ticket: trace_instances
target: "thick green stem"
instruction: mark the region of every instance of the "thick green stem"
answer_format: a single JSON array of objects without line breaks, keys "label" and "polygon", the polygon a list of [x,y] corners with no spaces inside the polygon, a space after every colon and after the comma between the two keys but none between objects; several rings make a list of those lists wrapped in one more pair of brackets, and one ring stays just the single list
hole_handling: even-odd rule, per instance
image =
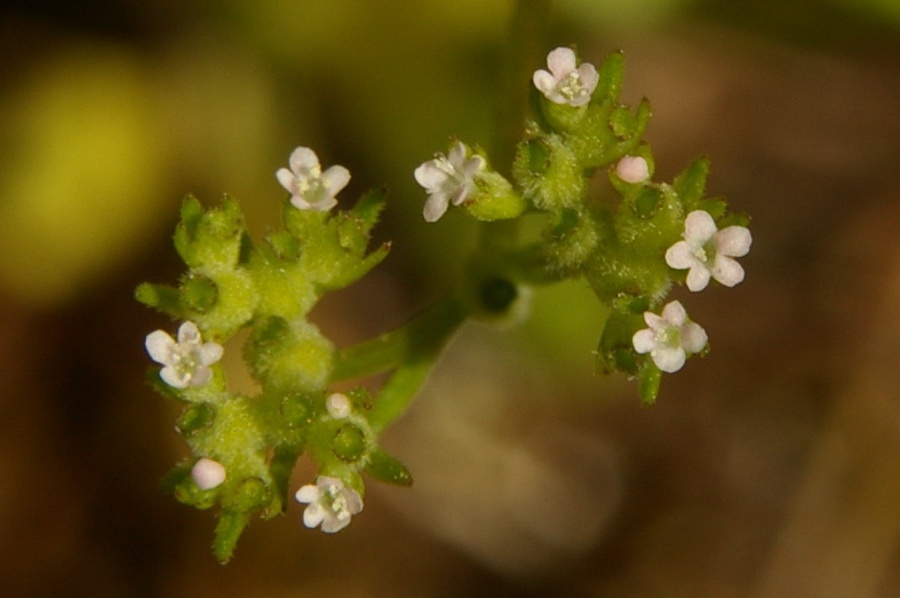
[{"label": "thick green stem", "polygon": [[369,414],[369,422],[375,432],[379,432],[396,419],[405,411],[426,380],[443,349],[455,331],[467,317],[467,311],[460,301],[454,298],[440,304],[409,327],[409,334],[406,335],[405,354],[403,361],[396,369],[380,391],[373,407]]},{"label": "thick green stem", "polygon": [[441,346],[466,317],[466,310],[457,298],[450,298],[433,306],[425,312],[401,327],[365,342],[339,350],[336,355],[331,380],[336,381],[353,379],[385,371],[415,359],[419,351]]}]

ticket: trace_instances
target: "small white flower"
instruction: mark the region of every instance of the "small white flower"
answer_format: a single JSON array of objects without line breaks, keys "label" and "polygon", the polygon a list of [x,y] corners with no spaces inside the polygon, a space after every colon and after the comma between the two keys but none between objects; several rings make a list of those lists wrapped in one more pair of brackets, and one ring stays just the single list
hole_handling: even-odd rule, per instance
[{"label": "small white flower", "polygon": [[191,475],[196,485],[202,490],[206,490],[214,488],[218,486],[224,482],[226,478],[226,470],[222,464],[211,459],[205,458],[201,458],[196,462],[191,471]]},{"label": "small white flower", "polygon": [[649,167],[645,159],[639,156],[625,156],[618,161],[615,171],[619,178],[628,183],[639,183],[649,179]]},{"label": "small white flower", "polygon": [[745,227],[733,225],[719,231],[710,213],[700,210],[696,210],[687,215],[683,240],[676,242],[667,251],[665,257],[668,266],[677,269],[689,269],[686,282],[689,290],[696,292],[705,289],[711,277],[726,286],[733,287],[744,279],[744,271],[741,265],[732,258],[746,256],[752,244],[751,232]]},{"label": "small white flower", "polygon": [[223,353],[223,346],[213,342],[203,343],[199,330],[194,322],[186,321],[179,328],[177,335],[178,341],[173,340],[171,336],[162,330],[157,330],[147,335],[145,341],[146,350],[154,361],[164,366],[160,372],[160,376],[168,385],[180,389],[201,386],[209,382],[212,376],[209,366],[219,361]]},{"label": "small white flower", "polygon": [[641,354],[650,353],[653,362],[664,372],[672,373],[681,369],[685,362],[688,353],[698,353],[706,346],[708,339],[706,332],[702,327],[688,319],[686,312],[680,302],[672,301],[664,307],[661,316],[649,311],[644,313],[644,319],[650,328],[640,330],[633,335],[632,343],[636,351]]},{"label": "small white flower", "polygon": [[318,476],[315,485],[305,485],[296,492],[296,500],[301,503],[308,503],[303,515],[304,525],[309,528],[313,528],[320,524],[323,532],[332,533],[339,531],[349,524],[352,516],[362,511],[363,502],[360,496],[355,490],[345,487],[341,479],[325,476]]},{"label": "small white flower", "polygon": [[326,400],[326,409],[329,415],[335,419],[343,419],[349,416],[351,412],[351,404],[347,396],[341,393],[332,393]]},{"label": "small white flower", "polygon": [[291,154],[289,160],[290,169],[282,168],[276,172],[276,176],[281,185],[291,194],[291,203],[300,210],[328,211],[338,203],[335,197],[350,181],[350,173],[345,167],[337,165],[333,166],[322,172],[318,157],[314,151],[305,147],[298,147]]},{"label": "small white flower", "polygon": [[533,75],[533,82],[536,88],[549,100],[557,104],[567,104],[574,107],[581,106],[588,103],[598,83],[599,77],[595,67],[589,63],[583,63],[576,67],[576,55],[570,48],[560,47],[548,53],[547,62],[549,70],[538,69]]},{"label": "small white flower", "polygon": [[417,167],[414,174],[416,181],[430,194],[424,208],[424,217],[427,222],[435,222],[445,213],[450,203],[457,206],[465,202],[474,187],[474,176],[487,165],[479,154],[467,159],[465,145],[458,141],[450,150],[447,156],[438,153],[434,159],[426,162]]}]

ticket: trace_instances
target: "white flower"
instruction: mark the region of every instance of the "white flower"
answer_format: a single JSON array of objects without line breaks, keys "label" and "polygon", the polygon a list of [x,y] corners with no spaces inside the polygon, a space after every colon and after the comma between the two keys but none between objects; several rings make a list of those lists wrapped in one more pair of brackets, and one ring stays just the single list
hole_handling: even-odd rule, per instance
[{"label": "white flower", "polygon": [[169,334],[159,329],[146,336],[145,345],[147,352],[154,361],[164,366],[160,372],[160,377],[169,385],[176,388],[196,387],[209,383],[213,374],[208,366],[218,362],[224,352],[222,346],[213,342],[203,343],[199,330],[194,322],[187,321],[179,326],[177,343]]},{"label": "white flower", "polygon": [[211,459],[205,458],[200,458],[194,465],[191,471],[191,475],[196,485],[202,490],[206,490],[214,488],[218,486],[224,482],[226,478],[226,470],[222,464]]},{"label": "white flower", "polygon": [[335,419],[343,419],[349,416],[351,411],[351,404],[347,396],[341,393],[332,393],[326,400],[326,409],[329,415]]},{"label": "white flower", "polygon": [[361,497],[355,490],[345,487],[341,479],[325,476],[318,476],[315,485],[305,485],[296,492],[296,500],[301,503],[308,503],[303,515],[304,525],[309,528],[313,528],[320,524],[323,532],[332,533],[339,531],[349,524],[352,516],[361,512],[363,505]]},{"label": "white flower", "polygon": [[574,107],[581,106],[589,102],[592,94],[596,87],[599,79],[598,74],[594,66],[588,63],[583,63],[576,68],[576,54],[569,48],[561,47],[549,52],[547,59],[548,71],[541,69],[534,72],[533,79],[534,85],[547,99],[557,104],[567,104]]},{"label": "white flower", "polygon": [[618,161],[615,171],[619,178],[628,183],[639,183],[644,181],[649,178],[649,168],[645,158],[638,156],[625,156]]},{"label": "white flower", "polygon": [[465,202],[474,187],[474,176],[486,166],[484,159],[477,155],[467,159],[465,145],[458,141],[450,150],[446,157],[442,154],[437,154],[435,159],[426,162],[417,167],[414,174],[416,181],[430,194],[423,211],[426,222],[435,222],[445,213],[450,203],[457,206]]},{"label": "white flower", "polygon": [[305,147],[298,147],[291,154],[289,160],[290,169],[282,168],[276,172],[276,176],[281,185],[291,194],[291,203],[300,210],[328,211],[338,203],[335,197],[348,183],[350,179],[350,173],[345,167],[337,165],[333,166],[322,172],[318,157],[314,151]]},{"label": "white flower", "polygon": [[652,360],[660,370],[670,373],[680,370],[685,362],[687,354],[700,352],[706,346],[708,339],[706,332],[702,327],[688,319],[686,312],[680,302],[672,301],[664,307],[661,316],[648,311],[644,313],[644,319],[650,328],[640,330],[633,335],[632,342],[636,351],[641,354],[650,353]]},{"label": "white flower", "polygon": [[676,269],[689,269],[686,282],[689,290],[696,292],[705,289],[711,277],[726,286],[732,287],[744,280],[744,271],[741,265],[732,258],[745,256],[749,252],[752,242],[750,231],[743,226],[731,226],[718,231],[711,214],[701,210],[696,210],[687,215],[683,240],[676,242],[666,251],[665,258],[668,265]]}]

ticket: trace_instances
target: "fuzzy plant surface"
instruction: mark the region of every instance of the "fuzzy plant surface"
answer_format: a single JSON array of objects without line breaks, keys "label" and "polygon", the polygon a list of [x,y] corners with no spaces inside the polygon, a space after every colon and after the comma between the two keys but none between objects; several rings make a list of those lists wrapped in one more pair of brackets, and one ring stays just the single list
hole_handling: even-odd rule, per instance
[{"label": "fuzzy plant surface", "polygon": [[[594,349],[597,372],[622,373],[636,380],[639,398],[647,404],[657,401],[662,375],[680,371],[688,358],[708,352],[708,335],[668,293],[677,284],[697,293],[714,284],[732,287],[743,281],[744,271],[737,259],[748,253],[752,240],[746,216],[729,212],[725,199],[704,195],[710,162],[703,157],[692,162],[671,182],[654,182],[654,158],[643,136],[652,112],[646,100],[633,108],[620,103],[624,55],[612,52],[598,67],[580,60],[572,48],[560,47],[548,53],[546,67],[534,70],[531,91],[532,115],[514,149],[514,161],[507,176],[494,169],[486,152],[454,138],[444,150],[411,171],[426,193],[423,227],[440,219],[448,210],[461,210],[484,224],[479,246],[463,265],[459,285],[408,324],[356,345],[339,348],[307,318],[323,295],[356,282],[384,259],[391,246],[370,247],[370,234],[387,202],[384,192],[367,192],[349,209],[338,209],[337,197],[352,176],[344,166],[322,167],[314,150],[299,146],[275,175],[285,190],[281,225],[259,241],[248,235],[237,199],[226,197],[218,206],[204,207],[192,196],[184,201],[173,244],[188,268],[175,286],[145,283],[136,288],[136,299],[180,322],[174,336],[161,329],[148,334],[144,344],[155,364],[147,376],[157,391],[183,405],[176,427],[191,452],[163,481],[178,500],[199,509],[218,509],[213,554],[223,563],[231,558],[240,535],[252,517],[270,518],[285,511],[291,496],[304,505],[303,524],[327,533],[339,532],[364,508],[365,477],[402,486],[412,485],[412,475],[400,461],[379,448],[380,434],[407,409],[422,387],[443,347],[466,320],[515,321],[524,317],[529,288],[575,279],[584,281],[610,312]],[[254,397],[229,390],[221,364],[225,344],[240,330],[248,333],[241,354],[260,391]],[[295,463],[305,454],[318,466],[318,477],[295,491],[288,486]],[[381,371],[389,374],[380,388],[335,392],[333,388]],[[526,239],[517,226],[525,215],[541,219],[542,232]],[[592,180],[605,178],[607,192],[598,198]]]}]

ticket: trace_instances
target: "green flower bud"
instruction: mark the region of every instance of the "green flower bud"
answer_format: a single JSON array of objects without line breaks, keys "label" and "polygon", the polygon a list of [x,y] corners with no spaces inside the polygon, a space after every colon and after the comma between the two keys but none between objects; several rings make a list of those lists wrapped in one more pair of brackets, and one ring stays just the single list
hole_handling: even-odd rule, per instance
[{"label": "green flower bud", "polygon": [[215,409],[210,405],[203,403],[194,403],[186,407],[176,422],[176,430],[181,434],[185,436],[191,436],[202,430],[208,429],[213,425],[215,418]]},{"label": "green flower bud", "polygon": [[337,457],[343,461],[348,462],[354,462],[359,460],[364,454],[367,448],[367,444],[364,432],[358,426],[351,424],[346,424],[337,430],[332,440],[332,450]]},{"label": "green flower bud", "polygon": [[181,301],[187,308],[201,314],[205,313],[211,309],[215,305],[218,300],[218,289],[215,282],[200,274],[192,272],[183,278],[179,289]]},{"label": "green flower bud", "polygon": [[549,135],[545,137],[530,139],[520,145],[513,167],[514,177],[524,191],[525,197],[531,200],[538,209],[555,212],[568,208],[580,208],[586,193],[587,183],[583,167],[563,138],[557,135]]},{"label": "green flower bud", "polygon": [[475,186],[473,192],[463,205],[470,215],[481,221],[491,221],[515,218],[521,215],[528,206],[527,202],[515,191],[510,183],[500,174],[489,170],[478,173],[474,180]]}]

